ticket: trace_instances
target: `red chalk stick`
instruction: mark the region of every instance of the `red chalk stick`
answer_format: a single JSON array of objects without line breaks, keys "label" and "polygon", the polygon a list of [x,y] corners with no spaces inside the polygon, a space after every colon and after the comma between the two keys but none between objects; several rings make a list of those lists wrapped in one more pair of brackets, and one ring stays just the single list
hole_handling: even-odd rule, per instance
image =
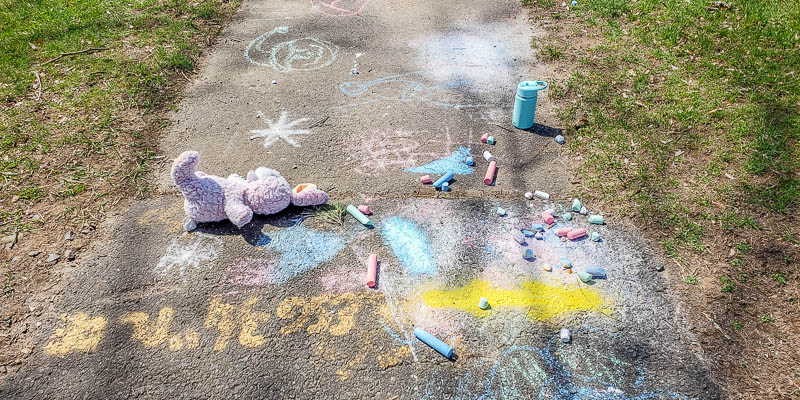
[{"label": "red chalk stick", "polygon": [[366,215],[371,215],[372,213],[370,207],[366,205],[360,205],[356,207],[360,212]]},{"label": "red chalk stick", "polygon": [[543,221],[547,224],[551,224],[554,222],[554,218],[551,214],[544,212],[541,214]]},{"label": "red chalk stick", "polygon": [[481,137],[480,140],[482,143],[486,143],[489,135],[488,133],[484,133]]},{"label": "red chalk stick", "polygon": [[485,175],[484,182],[486,185],[490,185],[494,179],[494,177],[496,169],[496,161],[491,161],[488,166],[487,171]]},{"label": "red chalk stick", "polygon": [[419,178],[419,179],[421,183],[425,184],[429,184],[433,182],[430,176],[428,175],[424,175]]},{"label": "red chalk stick", "polygon": [[583,228],[578,228],[580,229],[575,229],[568,232],[567,235],[568,239],[573,240],[583,237],[587,235],[587,231]]},{"label": "red chalk stick", "polygon": [[377,264],[378,262],[376,254],[370,254],[367,261],[368,266],[367,270],[366,285],[371,288],[375,287],[377,271]]},{"label": "red chalk stick", "polygon": [[567,236],[571,230],[570,228],[559,228],[555,230],[555,234],[560,237]]}]

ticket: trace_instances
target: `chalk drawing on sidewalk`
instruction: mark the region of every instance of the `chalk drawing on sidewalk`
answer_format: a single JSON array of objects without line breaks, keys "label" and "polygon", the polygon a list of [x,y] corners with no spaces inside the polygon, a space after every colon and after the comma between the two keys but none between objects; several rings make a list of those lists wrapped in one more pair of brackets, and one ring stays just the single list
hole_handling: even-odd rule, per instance
[{"label": "chalk drawing on sidewalk", "polygon": [[328,66],[335,60],[338,52],[338,47],[330,43],[315,38],[305,37],[276,43],[267,49],[270,40],[275,34],[288,34],[289,28],[285,26],[281,26],[263,34],[249,43],[244,52],[244,58],[253,64],[270,67],[281,72],[304,71],[314,70]]},{"label": "chalk drawing on sidewalk", "polygon": [[405,172],[409,172],[421,174],[445,174],[451,171],[455,174],[462,175],[472,174],[475,170],[465,163],[466,158],[470,156],[471,148],[459,147],[454,153],[447,157],[439,159],[421,166],[405,169]]},{"label": "chalk drawing on sidewalk", "polygon": [[404,169],[413,167],[424,160],[441,158],[453,151],[453,142],[449,131],[446,127],[443,137],[433,132],[427,131],[396,130],[390,131],[373,131],[371,135],[365,135],[359,138],[361,146],[349,146],[346,150],[348,157],[348,166],[361,175],[372,176],[387,170]]},{"label": "chalk drawing on sidewalk", "polygon": [[385,221],[381,232],[385,243],[390,246],[395,256],[405,268],[410,273],[414,275],[435,275],[437,268],[433,256],[432,246],[427,235],[419,229],[415,223],[409,220],[399,217],[391,217]]},{"label": "chalk drawing on sidewalk", "polygon": [[61,319],[66,322],[66,327],[56,329],[54,333],[52,334],[48,343],[44,348],[45,353],[51,355],[64,356],[73,352],[89,353],[94,352],[103,336],[107,323],[107,319],[101,316],[95,317],[91,317],[82,311],[72,315],[62,315]]},{"label": "chalk drawing on sidewalk", "polygon": [[336,16],[351,16],[359,14],[363,9],[371,0],[333,0],[328,2],[316,0],[310,0],[312,8],[329,15]]},{"label": "chalk drawing on sidewalk", "polygon": [[389,76],[373,80],[365,83],[356,81],[343,82],[339,87],[340,91],[347,96],[362,99],[362,101],[333,108],[339,109],[358,106],[378,102],[397,102],[408,103],[417,101],[435,106],[459,109],[464,108],[480,107],[484,105],[473,105],[457,103],[452,101],[452,89],[465,87],[465,83],[460,81],[440,85],[424,83],[424,71],[417,71],[409,73]]},{"label": "chalk drawing on sidewalk", "polygon": [[300,135],[307,135],[313,132],[309,129],[295,129],[296,125],[309,120],[308,118],[301,118],[293,121],[289,121],[288,112],[284,110],[281,113],[278,121],[274,122],[259,111],[259,117],[265,121],[268,126],[268,129],[262,129],[250,130],[250,139],[265,138],[264,147],[267,148],[269,147],[280,139],[295,147],[300,147],[300,144],[291,136]]},{"label": "chalk drawing on sidewalk", "polygon": [[156,271],[163,273],[171,273],[176,270],[182,277],[187,269],[197,270],[201,264],[216,259],[218,254],[218,247],[221,243],[220,239],[210,235],[196,233],[189,236],[188,243],[177,238],[173,240],[166,250],[164,256],[161,257],[156,267]]},{"label": "chalk drawing on sidewalk", "polygon": [[268,273],[271,283],[282,284],[294,277],[312,269],[325,262],[332,260],[344,247],[344,242],[339,235],[333,233],[316,231],[299,225],[279,231],[273,235],[273,241],[263,248],[276,251],[281,255],[277,263],[271,265]]}]

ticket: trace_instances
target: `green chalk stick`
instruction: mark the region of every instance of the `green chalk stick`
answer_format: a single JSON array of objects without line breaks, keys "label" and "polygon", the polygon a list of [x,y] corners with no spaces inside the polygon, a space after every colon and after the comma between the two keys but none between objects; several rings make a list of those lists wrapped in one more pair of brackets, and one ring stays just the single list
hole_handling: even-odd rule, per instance
[{"label": "green chalk stick", "polygon": [[371,226],[372,224],[370,219],[358,210],[355,206],[351,205],[348,205],[346,209],[349,214],[350,214],[355,218],[361,223],[366,226]]},{"label": "green chalk stick", "polygon": [[587,282],[591,281],[593,277],[592,275],[586,272],[582,271],[578,271],[577,273],[580,280],[586,283]]},{"label": "green chalk stick", "polygon": [[604,223],[602,215],[592,215],[588,217],[588,222],[592,224],[600,224],[602,225]]}]

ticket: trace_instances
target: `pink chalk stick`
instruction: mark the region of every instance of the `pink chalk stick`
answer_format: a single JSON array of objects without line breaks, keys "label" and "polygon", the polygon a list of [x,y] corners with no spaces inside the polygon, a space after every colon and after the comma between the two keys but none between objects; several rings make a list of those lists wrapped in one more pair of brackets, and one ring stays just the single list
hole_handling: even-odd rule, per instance
[{"label": "pink chalk stick", "polygon": [[370,254],[367,261],[368,266],[367,270],[366,285],[371,288],[375,287],[376,282],[377,268],[378,259],[376,254]]},{"label": "pink chalk stick", "polygon": [[489,135],[488,133],[484,133],[481,137],[480,140],[482,143],[486,143]]},{"label": "pink chalk stick", "polygon": [[571,230],[570,228],[559,228],[555,230],[555,234],[560,237],[567,236]]},{"label": "pink chalk stick", "polygon": [[541,215],[541,216],[543,220],[546,224],[551,224],[554,222],[554,218],[551,214],[544,212]]},{"label": "pink chalk stick", "polygon": [[583,228],[578,228],[580,229],[576,229],[569,231],[567,235],[568,239],[573,240],[583,237],[587,235],[587,231]]},{"label": "pink chalk stick", "polygon": [[485,175],[484,182],[487,185],[491,185],[491,184],[494,179],[495,174],[496,170],[496,161],[491,161],[488,166],[487,171]]},{"label": "pink chalk stick", "polygon": [[370,207],[366,205],[360,205],[356,207],[360,212],[366,215],[371,215],[372,213]]},{"label": "pink chalk stick", "polygon": [[428,175],[424,175],[419,178],[421,183],[425,184],[429,184],[433,182],[430,176]]}]

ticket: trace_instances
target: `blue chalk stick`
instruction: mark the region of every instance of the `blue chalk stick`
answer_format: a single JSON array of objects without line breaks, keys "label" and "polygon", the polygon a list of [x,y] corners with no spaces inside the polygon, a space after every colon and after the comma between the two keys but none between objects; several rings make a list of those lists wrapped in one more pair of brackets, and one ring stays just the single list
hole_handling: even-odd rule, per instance
[{"label": "blue chalk stick", "polygon": [[447,173],[438,179],[438,180],[433,183],[433,187],[440,188],[444,182],[448,182],[454,178],[454,174],[452,171]]},{"label": "blue chalk stick", "polygon": [[473,166],[474,164],[474,159],[471,157],[467,157],[465,161],[468,166]]},{"label": "blue chalk stick", "polygon": [[534,232],[527,230],[522,230],[522,233],[527,237],[532,237],[536,234]]},{"label": "blue chalk stick", "polygon": [[544,231],[544,228],[542,224],[532,224],[532,228],[530,228],[534,231]]},{"label": "blue chalk stick", "polygon": [[598,267],[586,267],[586,272],[590,274],[593,278],[598,279],[607,279],[606,270],[605,272],[604,268]]},{"label": "blue chalk stick", "polygon": [[450,187],[448,182],[444,182],[441,186],[441,190],[445,192],[450,191]]},{"label": "blue chalk stick", "polygon": [[527,260],[533,259],[534,258],[534,254],[532,250],[530,249],[526,249],[523,255],[523,258]]},{"label": "blue chalk stick", "polygon": [[453,356],[454,350],[451,346],[447,344],[442,341],[421,328],[418,327],[414,329],[414,334],[417,338],[425,343],[444,356],[449,359]]}]

